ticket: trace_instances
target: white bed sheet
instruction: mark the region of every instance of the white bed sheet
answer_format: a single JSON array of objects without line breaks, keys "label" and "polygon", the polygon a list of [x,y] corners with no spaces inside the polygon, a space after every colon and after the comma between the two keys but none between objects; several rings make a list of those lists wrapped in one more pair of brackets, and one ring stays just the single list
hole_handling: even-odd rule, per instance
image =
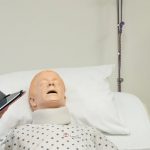
[{"label": "white bed sheet", "polygon": [[135,96],[130,94],[124,93],[120,93],[116,92],[114,102],[115,100],[116,107],[125,121],[126,126],[128,127],[130,131],[130,135],[126,135],[122,136],[120,135],[114,136],[106,135],[108,138],[118,146],[119,150],[150,150],[150,123],[148,115],[146,110],[142,102]]}]

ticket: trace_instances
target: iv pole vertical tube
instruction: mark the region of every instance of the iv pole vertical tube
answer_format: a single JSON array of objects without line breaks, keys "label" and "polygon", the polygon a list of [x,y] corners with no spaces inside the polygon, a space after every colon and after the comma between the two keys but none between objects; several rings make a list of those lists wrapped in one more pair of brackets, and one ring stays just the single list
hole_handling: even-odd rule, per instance
[{"label": "iv pole vertical tube", "polygon": [[118,35],[117,39],[118,37],[118,75],[117,80],[118,92],[120,92],[120,85],[119,81],[120,75],[120,65],[119,61],[120,57],[119,59],[120,55],[119,50],[119,38],[120,40],[119,35],[119,0],[117,0],[117,24],[118,32],[117,37]]},{"label": "iv pole vertical tube", "polygon": [[121,40],[122,28],[124,24],[124,22],[122,20],[122,0],[121,0],[121,4],[120,5],[120,0],[117,0],[117,21],[118,35],[118,75],[117,82],[118,88],[118,92],[121,92],[121,83],[123,82],[123,78],[121,78]]}]

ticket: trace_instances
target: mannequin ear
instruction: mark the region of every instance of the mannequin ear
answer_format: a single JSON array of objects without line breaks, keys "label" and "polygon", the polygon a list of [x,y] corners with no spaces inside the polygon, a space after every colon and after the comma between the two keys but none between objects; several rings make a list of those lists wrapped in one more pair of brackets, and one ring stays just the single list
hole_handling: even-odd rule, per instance
[{"label": "mannequin ear", "polygon": [[66,105],[66,96],[64,96],[64,105]]},{"label": "mannequin ear", "polygon": [[29,103],[31,108],[33,111],[37,108],[37,104],[34,98],[30,97],[29,99]]}]

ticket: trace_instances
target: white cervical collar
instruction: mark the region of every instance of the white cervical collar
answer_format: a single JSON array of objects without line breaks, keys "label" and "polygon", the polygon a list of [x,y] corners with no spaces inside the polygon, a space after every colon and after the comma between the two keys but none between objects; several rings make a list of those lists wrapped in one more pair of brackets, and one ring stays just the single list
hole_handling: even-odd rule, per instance
[{"label": "white cervical collar", "polygon": [[33,122],[31,123],[36,124],[47,124],[51,123],[58,124],[67,124],[71,123],[71,117],[69,112],[67,108],[65,107],[62,107],[58,108],[53,108],[41,109],[34,111],[32,115],[33,119]]}]

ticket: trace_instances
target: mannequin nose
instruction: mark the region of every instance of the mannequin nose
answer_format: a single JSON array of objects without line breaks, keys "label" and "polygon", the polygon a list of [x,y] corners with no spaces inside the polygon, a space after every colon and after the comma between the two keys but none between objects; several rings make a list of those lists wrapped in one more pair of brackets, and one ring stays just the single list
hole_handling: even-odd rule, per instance
[{"label": "mannequin nose", "polygon": [[49,86],[54,86],[56,84],[52,83],[49,83]]}]

